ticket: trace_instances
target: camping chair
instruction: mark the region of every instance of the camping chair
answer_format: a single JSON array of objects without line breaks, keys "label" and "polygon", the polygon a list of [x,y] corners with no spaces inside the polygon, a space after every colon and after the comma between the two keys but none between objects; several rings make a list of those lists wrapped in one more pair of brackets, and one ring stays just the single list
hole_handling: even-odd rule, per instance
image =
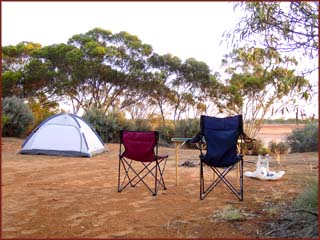
[{"label": "camping chair", "polygon": [[[200,199],[203,199],[222,181],[241,202],[243,199],[243,150],[244,144],[254,141],[246,135],[243,130],[243,124],[242,115],[238,115],[224,118],[219,118],[202,115],[200,119],[200,126],[201,130],[199,134],[188,142],[195,144],[200,151]],[[239,186],[236,187],[232,181],[227,179],[227,175],[237,163],[239,171],[236,178]],[[204,166],[209,167],[209,172],[213,173],[213,180],[211,175],[204,176]],[[214,178],[216,174],[218,178]]]},{"label": "camping chair", "polygon": [[[160,185],[165,191],[166,187],[163,177],[164,170],[167,162],[168,155],[158,156],[158,147],[159,133],[156,131],[135,131],[121,130],[120,135],[119,167],[118,180],[118,192],[120,192],[128,186],[134,187],[141,182],[145,185],[154,196],[156,196]],[[121,174],[123,177],[121,184],[120,182]],[[123,145],[124,151],[122,148]]]}]

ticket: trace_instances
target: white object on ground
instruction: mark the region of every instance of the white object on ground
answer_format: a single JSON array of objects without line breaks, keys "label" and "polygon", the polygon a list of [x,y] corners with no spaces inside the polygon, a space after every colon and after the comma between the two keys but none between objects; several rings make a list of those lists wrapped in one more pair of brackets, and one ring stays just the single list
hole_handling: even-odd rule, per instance
[{"label": "white object on ground", "polygon": [[281,178],[282,178],[285,173],[285,171],[278,171],[280,172],[270,171],[269,168],[269,164],[270,156],[267,154],[264,159],[260,154],[258,157],[257,165],[256,167],[256,171],[254,172],[247,171],[243,174],[248,177],[255,178],[262,180],[277,180]]}]

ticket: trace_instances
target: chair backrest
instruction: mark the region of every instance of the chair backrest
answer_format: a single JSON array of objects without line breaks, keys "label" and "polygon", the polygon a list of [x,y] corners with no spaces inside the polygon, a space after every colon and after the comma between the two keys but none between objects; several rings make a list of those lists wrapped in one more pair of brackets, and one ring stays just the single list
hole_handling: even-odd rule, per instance
[{"label": "chair backrest", "polygon": [[155,148],[157,145],[159,137],[159,133],[156,131],[135,131],[122,130],[120,133],[120,145],[123,144],[124,148],[124,152],[121,156],[134,160],[144,162],[150,162],[155,160],[156,153],[155,152]]},{"label": "chair backrest", "polygon": [[205,139],[207,147],[207,151],[203,158],[204,162],[208,165],[218,167],[227,167],[233,165],[238,160],[237,145],[239,136],[243,133],[243,124],[242,115],[238,115],[230,117],[222,118],[207,116],[202,115],[200,121],[201,128],[201,132]]}]

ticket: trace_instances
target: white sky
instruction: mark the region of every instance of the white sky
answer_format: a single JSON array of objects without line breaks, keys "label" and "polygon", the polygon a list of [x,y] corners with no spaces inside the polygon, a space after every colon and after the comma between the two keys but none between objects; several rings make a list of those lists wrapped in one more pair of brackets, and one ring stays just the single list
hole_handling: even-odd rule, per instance
[{"label": "white sky", "polygon": [[[2,46],[15,45],[22,41],[30,41],[44,45],[66,43],[73,35],[83,33],[98,27],[117,33],[123,31],[138,36],[141,41],[152,46],[155,52],[161,54],[170,53],[184,60],[190,57],[206,62],[212,71],[222,73],[220,66],[222,56],[231,51],[225,44],[220,45],[223,32],[232,29],[238,21],[241,13],[233,12],[233,2],[1,2],[2,8],[1,12],[2,24]],[[311,76],[312,81],[318,81],[318,71]],[[312,109],[318,116],[318,108],[313,105]]]},{"label": "white sky", "polygon": [[184,60],[190,57],[206,62],[212,71],[216,72],[224,53],[228,53],[228,49],[220,47],[223,32],[230,29],[235,25],[237,17],[233,10],[233,2],[197,2],[2,2],[2,46],[15,45],[22,41],[31,41],[45,45],[49,45],[57,43],[66,43],[74,34],[85,33],[97,26],[115,33],[122,31],[138,36],[143,43],[150,44],[157,53],[161,54],[170,53]]}]

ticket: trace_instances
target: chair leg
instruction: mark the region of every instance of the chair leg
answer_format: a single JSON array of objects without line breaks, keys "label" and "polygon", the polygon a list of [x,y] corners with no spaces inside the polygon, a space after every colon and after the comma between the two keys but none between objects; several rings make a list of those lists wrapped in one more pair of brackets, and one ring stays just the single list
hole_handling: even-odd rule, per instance
[{"label": "chair leg", "polygon": [[[132,164],[132,160],[131,159],[130,163],[125,159],[124,158],[119,160],[118,186],[118,192],[120,192],[126,188],[130,183],[131,187],[135,187],[138,183],[142,182],[148,189],[152,194],[154,196],[156,196],[158,191],[159,185],[158,187],[159,183],[163,188],[165,191],[166,189],[165,183],[163,178],[163,174],[166,164],[167,158],[165,158],[151,162],[146,163],[146,164],[142,162],[143,168],[139,170],[141,171],[136,171],[131,164]],[[149,174],[153,176],[155,182],[154,183],[154,189],[146,183],[143,179]],[[120,174],[121,168],[121,162],[124,172],[125,175],[122,181],[122,183],[120,183],[121,173]],[[130,172],[134,174],[134,176],[130,177],[129,171]],[[162,168],[162,170],[160,164],[163,163]]]},{"label": "chair leg", "polygon": [[118,192],[120,192],[120,169],[121,171],[120,166],[120,161],[121,161],[119,157],[119,161],[118,172]]},{"label": "chair leg", "polygon": [[158,163],[159,165],[158,160],[156,160],[155,175],[155,188],[153,189],[155,189],[153,193],[153,196],[156,196],[157,194],[157,188],[158,182],[157,184],[158,178],[157,177],[158,167]]},{"label": "chair leg", "polygon": [[200,161],[200,200],[203,200],[204,187],[204,183],[203,168],[203,163],[201,159]]},{"label": "chair leg", "polygon": [[240,173],[237,177],[237,183],[239,180],[240,188],[238,191],[226,178],[227,174],[233,169],[233,166],[226,168],[221,172],[217,168],[213,167],[210,167],[213,172],[217,175],[217,178],[212,181],[206,189],[205,188],[205,182],[203,170],[203,164],[201,160],[200,163],[200,200],[203,200],[218,184],[222,181],[237,198],[241,201],[243,201],[243,160],[242,157],[239,161],[239,169]]},{"label": "chair leg", "polygon": [[[241,186],[239,190],[239,192],[225,177],[228,173],[231,169],[232,171],[233,166],[232,166],[226,169],[221,173],[217,168],[213,168],[213,169],[219,177],[219,181],[223,181],[225,184],[236,197],[241,201],[242,201],[242,193],[243,191]],[[242,185],[241,181],[241,177],[240,180],[240,185]]]},{"label": "chair leg", "polygon": [[[158,180],[158,184],[162,185],[163,189],[165,190],[167,189],[164,181],[163,175],[165,168],[167,160],[167,158],[166,158],[164,159],[163,159],[159,162],[158,167],[159,172],[160,176]],[[161,168],[160,164],[163,160],[164,161],[162,169]]]},{"label": "chair leg", "polygon": [[240,199],[238,200],[243,201],[243,159],[242,156],[239,162],[240,170],[239,168],[240,172]]}]

